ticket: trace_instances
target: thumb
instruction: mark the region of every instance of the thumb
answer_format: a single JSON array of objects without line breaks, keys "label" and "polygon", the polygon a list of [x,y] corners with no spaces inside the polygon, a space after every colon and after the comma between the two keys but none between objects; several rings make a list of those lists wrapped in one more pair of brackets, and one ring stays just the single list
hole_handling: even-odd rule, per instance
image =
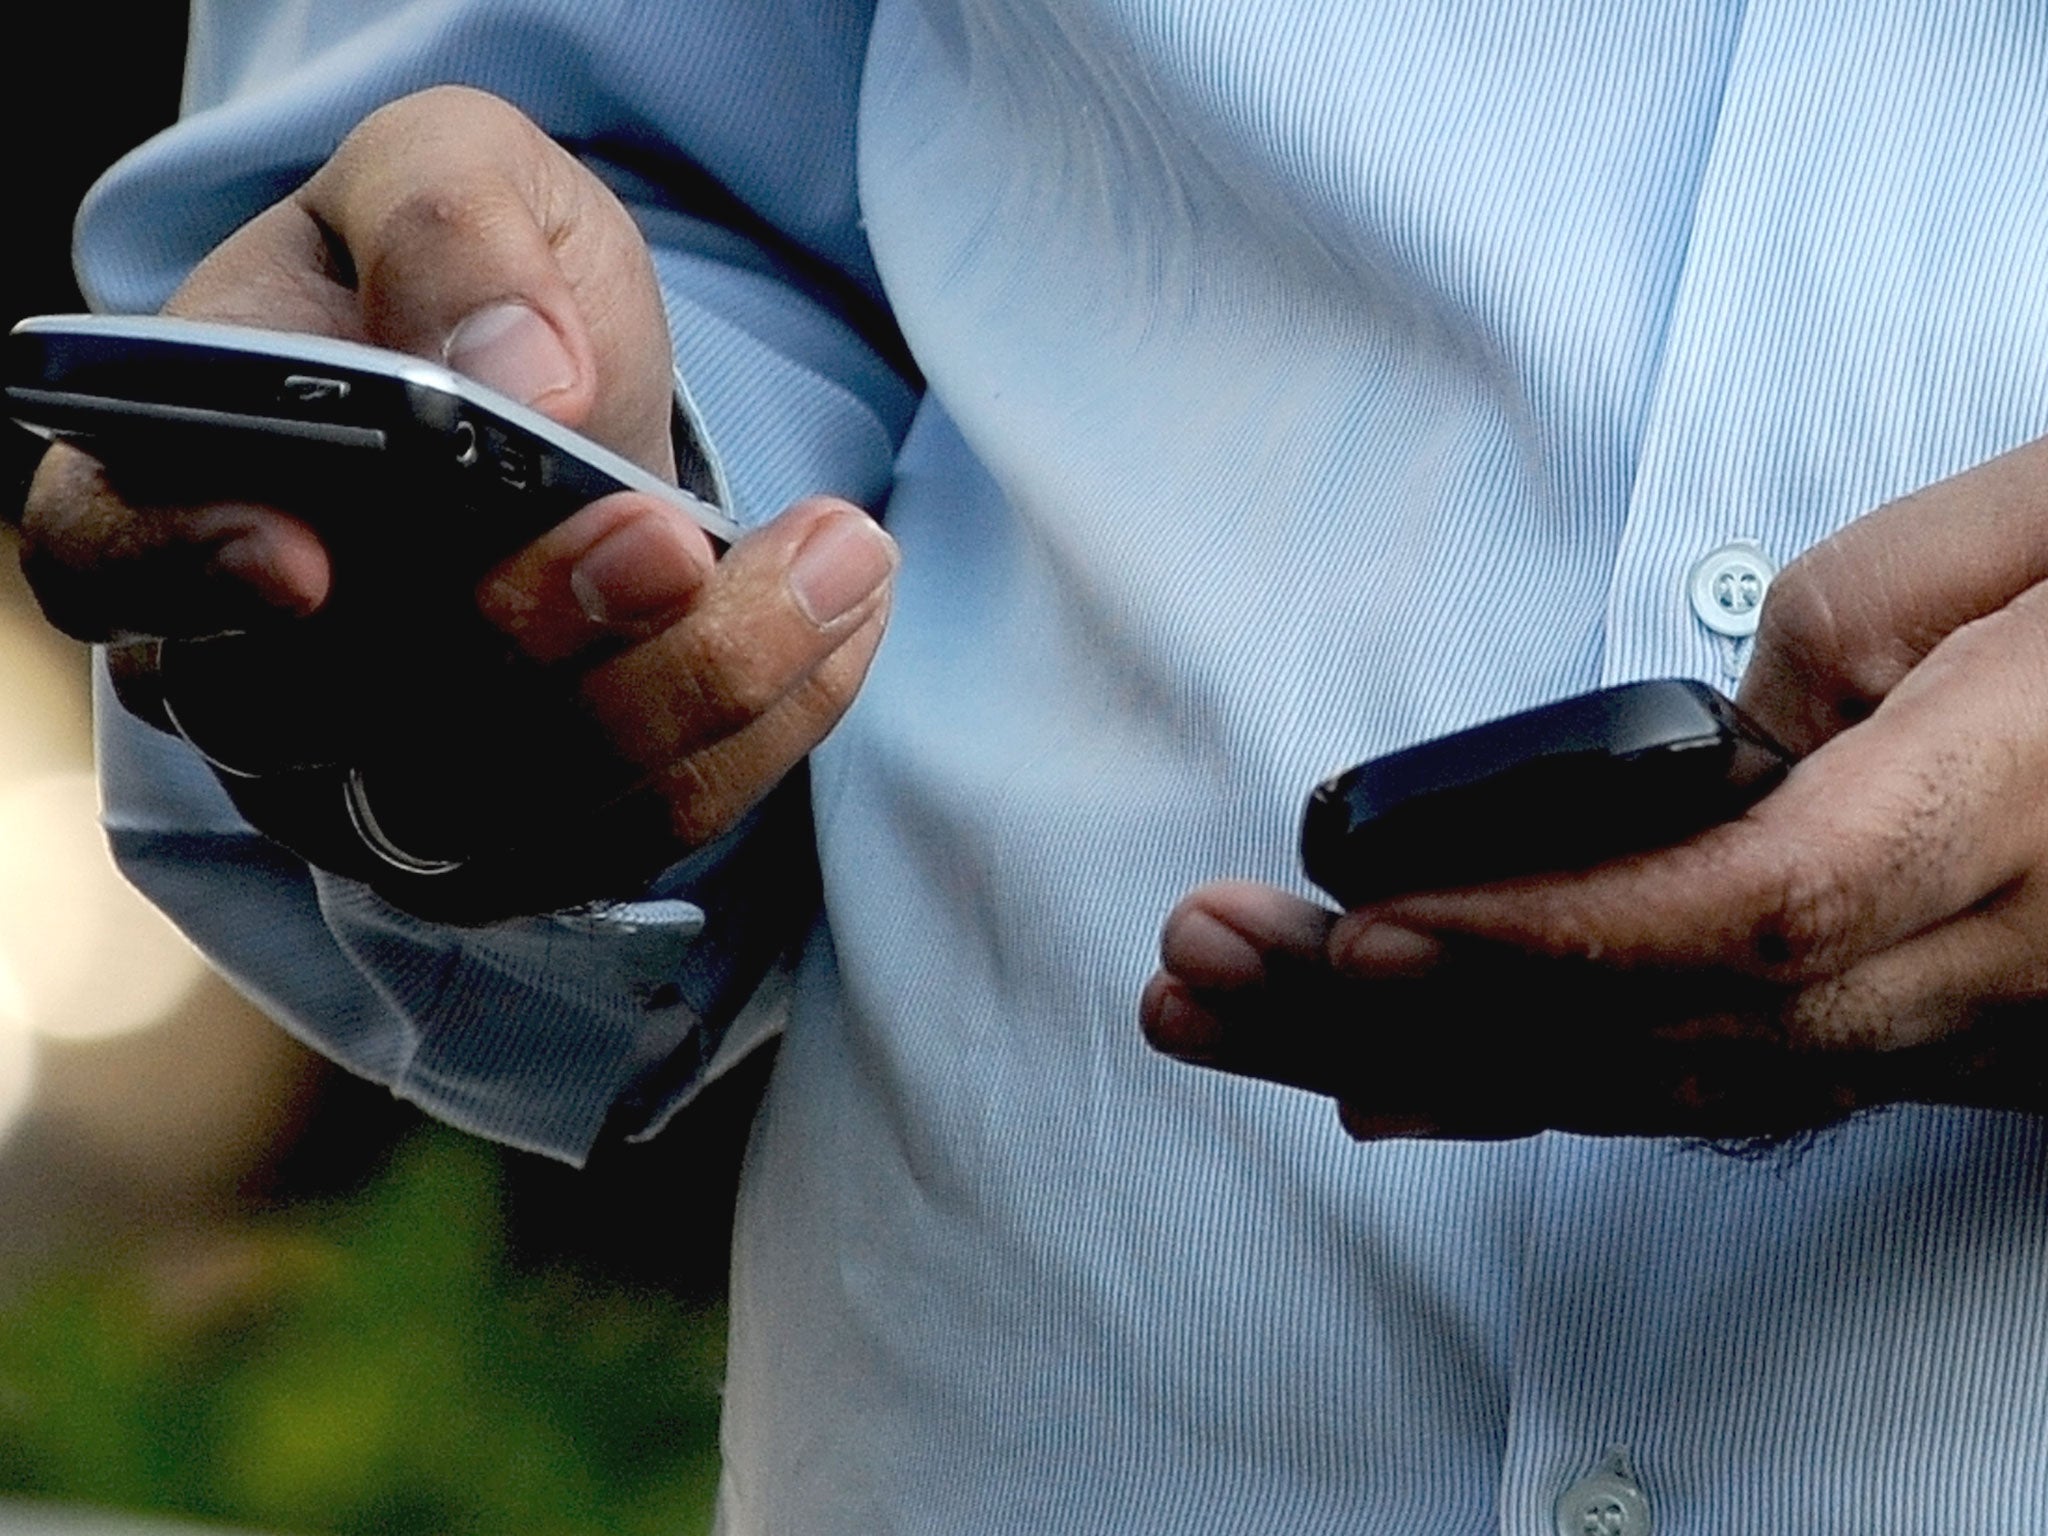
[{"label": "thumb", "polygon": [[522,403],[545,407],[551,401],[565,408],[578,383],[583,367],[558,327],[521,297],[492,301],[466,315],[449,332],[441,353],[450,368]]},{"label": "thumb", "polygon": [[2048,437],[1895,501],[1851,523],[1786,567],[1771,584],[1739,702],[1761,725],[1798,754],[1806,754],[1868,715],[1949,633],[2006,605],[2048,575]]},{"label": "thumb", "polygon": [[366,118],[296,196],[354,275],[364,340],[441,362],[663,473],[672,469],[667,431],[671,365],[665,321],[646,248],[629,216],[596,178],[509,104],[475,90],[445,86],[403,99]]}]

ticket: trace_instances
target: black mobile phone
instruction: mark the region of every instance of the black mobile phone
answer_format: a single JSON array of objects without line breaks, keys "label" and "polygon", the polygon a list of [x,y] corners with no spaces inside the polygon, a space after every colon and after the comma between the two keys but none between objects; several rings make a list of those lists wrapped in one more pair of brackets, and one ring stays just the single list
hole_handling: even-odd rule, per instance
[{"label": "black mobile phone", "polygon": [[1406,892],[1454,888],[1527,875],[1582,868],[1632,852],[1668,846],[1744,811],[1776,786],[1790,767],[1791,755],[1717,690],[1691,680],[1663,679],[1598,690],[1494,721],[1359,764],[1316,787],[1309,799],[1302,827],[1302,856],[1309,878],[1347,909]]},{"label": "black mobile phone", "polygon": [[738,536],[717,465],[696,430],[678,433],[679,487],[527,407],[432,362],[370,346],[314,336],[159,316],[52,315],[23,320],[5,339],[5,413],[44,438],[72,442],[120,473],[178,480],[224,496],[270,496],[310,519],[337,554],[337,581],[349,560],[381,565],[423,562],[475,576],[591,500],[624,488],[645,492],[673,503],[722,545]]}]

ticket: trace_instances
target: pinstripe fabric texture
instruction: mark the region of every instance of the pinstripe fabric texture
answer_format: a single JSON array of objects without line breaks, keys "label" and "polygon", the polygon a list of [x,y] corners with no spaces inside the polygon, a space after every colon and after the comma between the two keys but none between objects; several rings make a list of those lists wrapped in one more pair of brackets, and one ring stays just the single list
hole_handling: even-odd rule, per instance
[{"label": "pinstripe fabric texture", "polygon": [[[1301,886],[1291,845],[1306,786],[1355,758],[1599,682],[1666,673],[1728,681],[1745,659],[1687,606],[1693,562],[1737,538],[1785,561],[1863,510],[2048,431],[2048,13],[2030,3],[1347,4],[1334,0],[886,0],[871,21],[848,7],[443,4],[340,10],[213,5],[194,119],[108,181],[84,217],[84,270],[104,303],[148,306],[193,256],[383,95],[455,72],[504,90],[572,139],[631,133],[710,169],[792,243],[884,289],[931,387],[898,449],[908,402],[834,318],[683,233],[657,253],[685,365],[754,515],[819,482],[878,490],[905,553],[893,624],[867,691],[812,768],[830,927],[812,942],[749,1166],[737,1238],[724,1520],[730,1532],[1550,1532],[1558,1492],[1625,1444],[1664,1535],[2048,1531],[2048,1147],[2035,1120],[1909,1109],[1855,1124],[1798,1161],[1752,1165],[1657,1142],[1351,1146],[1319,1102],[1178,1068],[1147,1053],[1131,1018],[1162,914],[1188,885],[1224,873]],[[112,720],[110,817],[133,868],[301,1028],[480,1128],[573,1155],[622,1068],[603,1040],[632,1036],[648,936],[551,933],[547,957],[463,939],[511,1027],[496,1038],[447,986],[410,986],[453,941],[328,896],[258,934],[232,922],[305,879],[242,856],[202,777],[137,763],[131,728]],[[427,1051],[431,1080],[389,1068]]]}]

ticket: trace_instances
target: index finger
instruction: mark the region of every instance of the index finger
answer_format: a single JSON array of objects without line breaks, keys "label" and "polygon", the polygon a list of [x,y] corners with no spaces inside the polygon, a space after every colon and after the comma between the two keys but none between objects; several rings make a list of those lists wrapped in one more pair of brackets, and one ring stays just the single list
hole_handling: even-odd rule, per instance
[{"label": "index finger", "polygon": [[[124,464],[120,479],[79,448],[59,443],[44,453],[22,509],[23,569],[52,623],[84,640],[201,635],[318,609],[327,597],[330,575],[326,550],[307,524],[274,508],[236,499],[237,465],[194,454],[148,465]],[[353,336],[354,295],[331,276],[320,229],[303,209],[286,199],[245,224],[195,269],[168,308],[183,316],[333,335]]]},{"label": "index finger", "polygon": [[2048,760],[2048,587],[2034,587],[1996,613],[1956,630],[1893,690],[1867,721],[1839,735],[1797,765],[1782,785],[1742,817],[1673,848],[1637,855],[1586,871],[1448,893],[1405,897],[1344,919],[1331,939],[1334,956],[1380,924],[1495,941],[1530,953],[1590,960],[1611,967],[1723,968],[1789,984],[1817,980],[1950,919],[2023,879],[2039,861],[2048,809],[2038,791]]},{"label": "index finger", "polygon": [[326,551],[310,527],[273,509],[249,504],[139,505],[123,495],[97,461],[64,444],[55,444],[40,463],[23,508],[21,566],[51,623],[75,638],[89,641],[203,635],[311,613],[325,602],[331,575]]}]

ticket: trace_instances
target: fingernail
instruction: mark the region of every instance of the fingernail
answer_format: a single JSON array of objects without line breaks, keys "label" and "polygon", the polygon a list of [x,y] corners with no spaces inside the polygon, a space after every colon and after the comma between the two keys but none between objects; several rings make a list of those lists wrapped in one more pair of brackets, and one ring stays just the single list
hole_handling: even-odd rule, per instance
[{"label": "fingernail", "polygon": [[1253,985],[1266,978],[1266,965],[1261,951],[1241,933],[1203,910],[1188,911],[1171,925],[1162,947],[1166,968],[1197,987],[1232,988]]},{"label": "fingernail", "polygon": [[1433,970],[1445,954],[1442,942],[1432,936],[1384,922],[1371,922],[1340,938],[1333,948],[1333,958],[1339,968],[1347,972],[1368,974],[1375,977],[1418,979]]},{"label": "fingernail", "polygon": [[261,527],[229,535],[207,553],[207,563],[212,575],[254,595],[265,605],[298,616],[308,615],[321,607],[327,589],[324,573],[306,568],[308,562],[290,558],[295,552],[286,548],[270,531]]},{"label": "fingernail", "polygon": [[660,516],[637,516],[605,536],[583,553],[568,576],[571,592],[584,614],[595,623],[614,625],[644,619],[679,606],[699,585],[704,573],[687,541]]},{"label": "fingernail", "polygon": [[1144,1021],[1147,1038],[1156,1049],[1173,1056],[1197,1060],[1211,1059],[1223,1045],[1219,1021],[1177,991],[1167,990],[1156,1000]]},{"label": "fingernail", "polygon": [[786,578],[797,603],[815,625],[826,626],[858,606],[890,578],[898,563],[895,543],[869,516],[849,511],[827,518],[814,528],[796,553]]},{"label": "fingernail", "polygon": [[270,541],[261,532],[251,531],[228,537],[208,552],[207,557],[211,570],[218,575],[255,590],[269,600],[276,594],[280,586]]},{"label": "fingernail", "polygon": [[531,403],[550,393],[571,387],[576,379],[575,365],[557,332],[535,310],[520,302],[500,302],[470,314],[453,329],[444,347],[444,359],[450,368],[522,403]]}]

